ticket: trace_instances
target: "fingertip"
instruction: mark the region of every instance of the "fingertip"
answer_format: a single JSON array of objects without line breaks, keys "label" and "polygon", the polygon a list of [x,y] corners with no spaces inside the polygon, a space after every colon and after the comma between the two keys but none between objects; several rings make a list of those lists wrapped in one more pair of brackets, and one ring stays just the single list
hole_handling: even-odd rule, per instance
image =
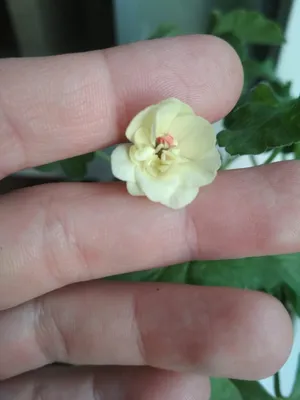
[{"label": "fingertip", "polygon": [[222,63],[223,69],[224,67],[227,72],[228,79],[229,83],[228,98],[228,103],[224,106],[224,110],[220,110],[221,117],[226,116],[232,109],[236,104],[242,92],[243,87],[244,83],[244,71],[242,63],[240,58],[236,51],[228,42],[221,38],[211,35],[206,35],[214,44],[216,51],[219,47],[219,51],[223,58]]},{"label": "fingertip", "polygon": [[[215,107],[203,111],[203,104],[199,109],[196,104],[196,109],[206,117],[211,122],[217,121],[225,117],[233,108],[236,104],[241,94],[244,83],[244,70],[240,58],[234,48],[228,42],[223,39],[213,35],[205,35],[192,35],[187,38],[190,42],[191,48],[198,49],[198,56],[199,63],[203,62],[204,56],[210,63],[207,70],[208,76],[214,76],[213,80],[209,81],[212,86],[213,91],[215,98]],[[194,98],[197,99],[197,94],[194,92]],[[191,98],[191,102],[196,101]],[[199,69],[202,73],[201,68]]]},{"label": "fingertip", "polygon": [[262,294],[260,299],[254,307],[252,311],[252,317],[255,321],[252,321],[254,331],[252,344],[249,348],[249,356],[256,357],[256,361],[253,366],[251,379],[262,379],[274,375],[285,363],[290,355],[293,343],[293,325],[289,314],[281,302],[271,295],[266,294]]},{"label": "fingertip", "polygon": [[153,369],[153,376],[155,379],[152,386],[154,391],[151,394],[151,400],[160,400],[163,393],[165,398],[175,400],[185,399],[194,400],[209,400],[211,391],[209,379],[198,374],[194,373],[182,373],[158,370]]},{"label": "fingertip", "polygon": [[[236,356],[227,365],[227,377],[239,379],[256,380],[262,379],[273,375],[284,365],[290,353],[293,342],[293,330],[290,316],[282,304],[275,298],[270,295],[263,293],[249,291],[245,291],[244,297],[240,296],[240,303],[233,314],[232,322],[236,324],[234,329],[235,335],[234,341],[229,339],[229,344],[227,350],[222,350],[227,354],[228,360],[230,351]],[[223,367],[224,373],[226,370],[224,365]]]},{"label": "fingertip", "polygon": [[238,379],[257,380],[271,376],[281,368],[289,356],[293,342],[293,329],[290,317],[283,305],[275,298],[267,294],[255,291],[227,288],[209,288],[201,292],[207,295],[207,302],[210,296],[215,295],[215,300],[209,303],[210,311],[210,334],[206,335],[205,345],[201,345],[201,360],[198,370],[207,375]]},{"label": "fingertip", "polygon": [[[128,121],[128,116],[132,116],[142,109],[165,98],[175,97],[189,104],[197,113],[211,122],[219,120],[226,116],[235,105],[241,93],[243,85],[243,69],[240,60],[235,51],[226,41],[211,35],[195,34],[129,44],[117,49],[108,49],[105,54],[110,65],[120,65],[121,58],[126,58],[131,64],[131,75],[126,69],[121,72],[118,67],[118,77],[113,66],[111,71],[116,87],[117,98],[126,99],[126,113],[122,115],[120,126],[124,127]],[[127,88],[136,84],[138,96],[132,98],[126,97],[131,91]],[[139,66],[137,70],[132,60]]]}]

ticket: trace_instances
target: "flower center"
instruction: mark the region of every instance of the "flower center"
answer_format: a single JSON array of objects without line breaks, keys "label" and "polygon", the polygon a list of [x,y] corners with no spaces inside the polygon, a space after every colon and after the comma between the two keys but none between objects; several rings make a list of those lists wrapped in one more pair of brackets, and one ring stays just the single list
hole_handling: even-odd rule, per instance
[{"label": "flower center", "polygon": [[174,163],[181,163],[186,161],[180,156],[180,150],[178,146],[178,142],[176,140],[170,133],[157,137],[153,146],[139,146],[133,145],[130,147],[129,154],[131,160],[152,176],[156,177],[163,174],[167,173]]},{"label": "flower center", "polygon": [[155,144],[156,145],[155,150],[155,154],[160,158],[158,159],[162,159],[162,157],[166,152],[172,148],[174,148],[177,146],[177,142],[172,135],[168,133],[169,134],[166,134],[157,138]]},{"label": "flower center", "polygon": [[156,144],[158,145],[162,144],[170,146],[170,147],[173,146],[175,141],[172,135],[170,134],[166,134],[162,136],[161,136],[156,139]]}]

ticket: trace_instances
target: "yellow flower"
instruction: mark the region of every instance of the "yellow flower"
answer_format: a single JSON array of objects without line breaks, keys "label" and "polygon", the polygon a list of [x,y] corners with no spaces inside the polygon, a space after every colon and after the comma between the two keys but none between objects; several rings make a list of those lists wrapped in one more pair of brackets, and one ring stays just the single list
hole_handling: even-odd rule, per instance
[{"label": "yellow flower", "polygon": [[196,115],[188,105],[175,98],[170,98],[147,108],[139,113],[131,122],[126,131],[126,137],[131,143],[118,145],[111,155],[112,171],[115,177],[127,183],[127,189],[130,194],[136,196],[145,196],[154,202],[158,202],[173,209],[178,209],[186,206],[196,198],[200,187],[211,183],[214,179],[220,166],[220,156],[216,146],[216,136],[212,125],[204,119]]}]

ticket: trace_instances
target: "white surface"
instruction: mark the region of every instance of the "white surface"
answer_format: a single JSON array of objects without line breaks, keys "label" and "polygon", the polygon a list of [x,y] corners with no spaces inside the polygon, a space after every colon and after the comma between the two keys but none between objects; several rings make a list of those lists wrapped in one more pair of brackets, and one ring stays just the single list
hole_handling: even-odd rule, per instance
[{"label": "white surface", "polygon": [[285,81],[292,80],[292,94],[295,96],[299,96],[300,90],[300,49],[299,45],[300,35],[300,0],[294,0],[287,29],[285,35],[286,39],[286,43],[283,48],[280,55],[277,72],[278,77]]}]

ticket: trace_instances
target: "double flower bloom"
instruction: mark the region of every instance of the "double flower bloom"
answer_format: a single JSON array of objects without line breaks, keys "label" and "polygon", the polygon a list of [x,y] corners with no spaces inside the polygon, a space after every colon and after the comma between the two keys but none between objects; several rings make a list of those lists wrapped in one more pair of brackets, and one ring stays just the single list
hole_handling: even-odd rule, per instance
[{"label": "double flower bloom", "polygon": [[112,170],[115,177],[126,182],[128,192],[135,196],[145,196],[154,202],[158,202],[168,207],[175,209],[183,208],[196,198],[200,187],[210,184],[215,178],[221,163],[220,156],[216,146],[216,136],[212,125],[207,121],[194,113],[191,107],[177,99],[171,98],[147,108],[136,115],[129,125],[125,134],[130,143],[121,144],[112,152]]}]

